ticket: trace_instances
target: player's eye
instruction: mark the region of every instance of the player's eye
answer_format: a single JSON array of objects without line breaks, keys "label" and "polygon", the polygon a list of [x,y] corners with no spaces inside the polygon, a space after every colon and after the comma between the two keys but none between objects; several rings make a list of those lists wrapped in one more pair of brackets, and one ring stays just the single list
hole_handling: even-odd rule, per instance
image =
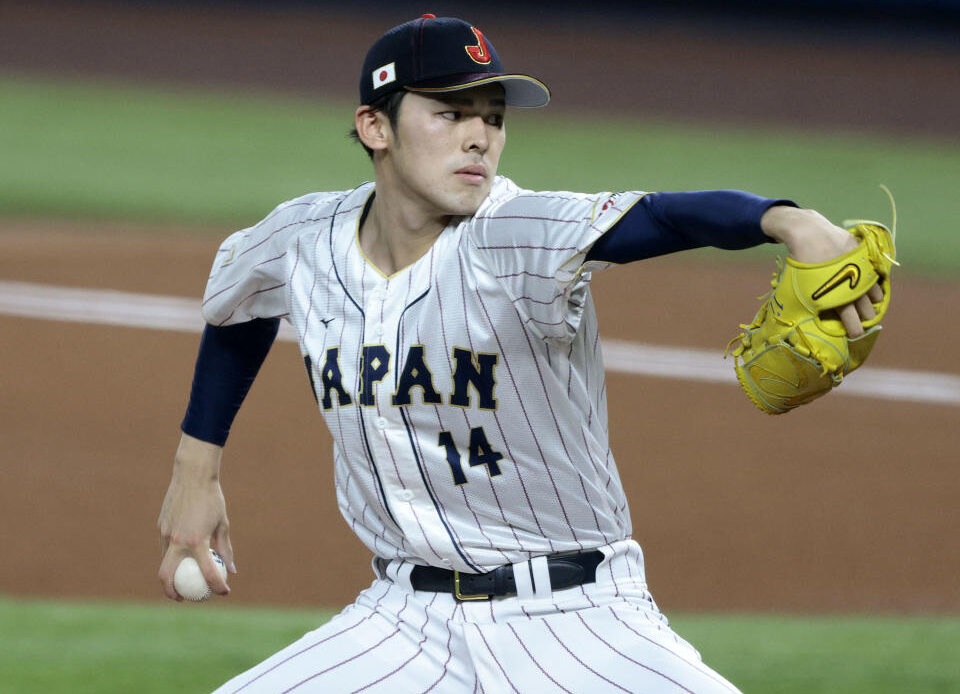
[{"label": "player's eye", "polygon": [[442,117],[448,120],[453,121],[458,121],[461,117],[461,113],[458,111],[445,111],[438,114]]},{"label": "player's eye", "polygon": [[488,115],[485,120],[487,124],[497,128],[502,128],[504,121],[504,117],[502,113]]}]

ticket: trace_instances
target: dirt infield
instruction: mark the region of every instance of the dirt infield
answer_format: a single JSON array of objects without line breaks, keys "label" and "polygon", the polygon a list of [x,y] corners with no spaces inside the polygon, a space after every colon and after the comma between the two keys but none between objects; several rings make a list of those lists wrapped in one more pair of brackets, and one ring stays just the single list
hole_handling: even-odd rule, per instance
[{"label": "dirt infield", "polygon": [[[645,548],[652,591],[665,610],[891,611],[960,612],[958,527],[960,408],[833,396],[780,419],[763,416],[733,387],[616,374],[608,378],[612,442],[632,507],[635,536]],[[161,599],[155,576],[159,555],[155,523],[179,433],[198,337],[190,334],[0,317],[0,441],[0,527],[4,528],[0,594]],[[510,55],[553,84],[558,108],[610,109],[652,116],[771,122],[925,134],[954,134],[960,115],[956,50],[865,42],[852,47],[840,37],[753,36],[750,40],[719,30],[651,24],[641,34],[594,20],[588,32],[557,19],[534,33],[519,25],[497,33],[499,43],[521,47]],[[145,5],[135,10],[105,3],[24,3],[3,7],[0,25],[0,72],[133,78],[258,90],[268,87],[339,98],[355,90],[353,71],[330,68],[355,63],[378,29],[360,28],[344,13],[267,13]],[[232,602],[325,605],[345,604],[370,580],[367,551],[349,532],[336,510],[328,436],[313,401],[295,345],[278,342],[240,415],[226,452],[224,478],[240,572]],[[0,279],[198,297],[220,237],[231,231],[0,221]],[[599,275],[594,288],[605,337],[719,350],[753,309],[767,269],[732,265],[712,266],[681,258],[657,260]],[[897,296],[870,365],[956,372],[956,324],[945,320],[960,302],[960,285],[907,277],[897,284]],[[885,108],[872,108],[881,93]]]},{"label": "dirt infield", "polygon": [[[802,611],[959,611],[960,550],[952,538],[960,523],[960,481],[955,470],[960,408],[835,396],[779,419],[760,415],[734,387],[611,374],[608,378],[612,439],[633,510],[635,534],[646,550],[653,592],[666,609],[752,609]],[[158,555],[155,519],[170,470],[198,339],[197,335],[2,317],[0,339],[4,360],[0,398],[4,463],[0,470],[0,525],[7,530],[0,572],[0,593],[159,599],[155,576]],[[368,552],[350,533],[335,508],[329,442],[293,344],[277,343],[240,415],[226,452],[224,480],[241,574],[233,580],[236,602],[336,605],[347,601],[370,580]],[[167,238],[118,227],[96,231],[67,224],[52,229],[8,224],[0,234],[0,278],[197,297],[219,236],[182,230]],[[669,336],[685,346],[720,349],[731,333],[731,317],[697,298],[725,293],[728,305],[752,309],[762,268],[733,266],[717,268],[672,259],[600,273],[595,290],[605,337],[663,343]],[[897,297],[871,365],[906,368],[956,369],[945,348],[960,336],[941,333],[935,343],[912,345],[910,337],[927,331],[926,319],[960,303],[960,286],[906,279],[897,285]]]}]

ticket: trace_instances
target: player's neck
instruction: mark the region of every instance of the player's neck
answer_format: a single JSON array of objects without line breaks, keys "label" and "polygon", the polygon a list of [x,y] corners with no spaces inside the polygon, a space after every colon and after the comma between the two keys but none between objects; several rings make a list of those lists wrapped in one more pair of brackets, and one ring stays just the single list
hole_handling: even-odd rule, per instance
[{"label": "player's neck", "polygon": [[378,190],[359,232],[359,243],[367,259],[375,265],[380,272],[389,276],[414,263],[428,251],[447,225],[450,217],[430,215],[410,205],[390,204],[389,193]]}]

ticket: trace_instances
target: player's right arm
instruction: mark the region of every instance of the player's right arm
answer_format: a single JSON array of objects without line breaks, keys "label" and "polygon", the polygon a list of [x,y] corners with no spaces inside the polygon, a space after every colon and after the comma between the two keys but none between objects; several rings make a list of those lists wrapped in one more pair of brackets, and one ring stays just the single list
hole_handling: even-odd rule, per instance
[{"label": "player's right arm", "polygon": [[181,426],[183,433],[175,458],[171,482],[158,521],[161,537],[162,560],[159,575],[165,594],[173,599],[180,599],[173,587],[173,574],[182,559],[190,555],[196,559],[213,591],[225,595],[229,590],[218,574],[207,550],[208,546],[220,554],[231,573],[236,573],[224,498],[219,481],[221,455],[234,419],[275,339],[279,325],[279,319],[257,319],[243,323],[221,327],[206,325],[197,357],[189,403]]},{"label": "player's right arm", "polygon": [[171,480],[158,518],[162,555],[159,576],[165,594],[172,599],[180,599],[173,586],[173,575],[182,558],[194,556],[213,592],[225,595],[230,589],[220,577],[206,548],[217,550],[231,573],[236,572],[224,497],[220,483],[221,455],[231,424],[275,338],[281,317],[287,312],[286,281],[289,275],[289,248],[303,222],[309,222],[310,199],[304,198],[281,205],[256,226],[233,234],[220,246],[204,296],[201,313],[207,322],[198,353],[189,403],[182,425],[183,434],[175,457]]}]

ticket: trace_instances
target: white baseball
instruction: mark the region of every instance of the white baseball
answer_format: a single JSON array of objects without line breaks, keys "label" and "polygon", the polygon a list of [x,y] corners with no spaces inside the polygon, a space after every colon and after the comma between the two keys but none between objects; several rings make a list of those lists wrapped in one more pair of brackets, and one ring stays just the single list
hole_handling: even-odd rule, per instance
[{"label": "white baseball", "polygon": [[[204,577],[197,561],[192,557],[186,557],[179,563],[174,576],[174,586],[178,594],[187,600],[196,601],[203,601],[209,599],[213,594]],[[221,557],[214,550],[209,549],[222,579],[227,580],[227,569]]]}]

